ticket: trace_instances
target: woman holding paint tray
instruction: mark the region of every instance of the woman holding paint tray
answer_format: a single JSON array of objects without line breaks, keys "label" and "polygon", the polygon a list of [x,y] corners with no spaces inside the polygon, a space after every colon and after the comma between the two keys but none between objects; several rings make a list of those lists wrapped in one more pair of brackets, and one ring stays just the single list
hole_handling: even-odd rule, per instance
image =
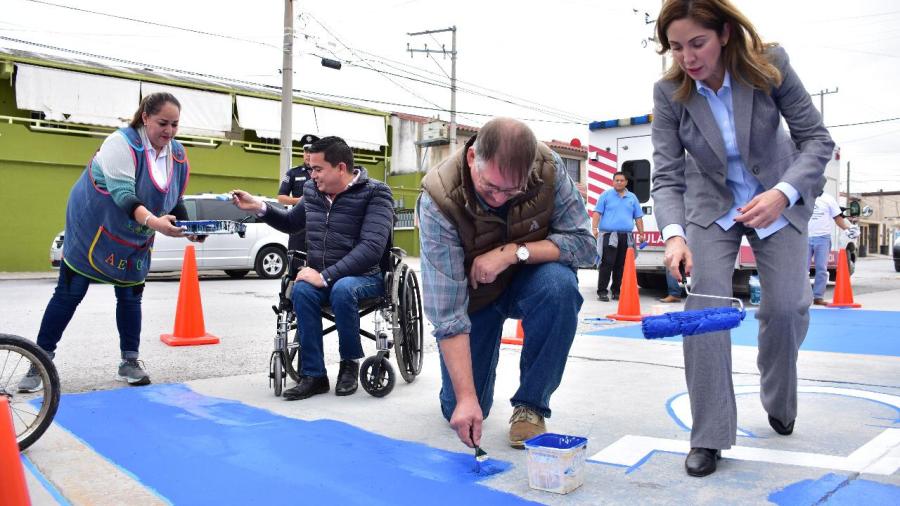
[{"label": "woman holding paint tray", "polygon": [[[748,19],[727,0],[667,0],[657,20],[657,35],[663,54],[670,53],[675,63],[655,85],[652,130],[655,168],[652,193],[656,208],[656,217],[666,243],[665,261],[670,274],[680,281],[682,263],[692,278],[693,292],[731,297],[733,267],[743,237],[747,237],[756,257],[763,296],[758,310],[761,399],[771,427],[780,435],[791,435],[797,413],[797,355],[810,323],[808,309],[812,299],[807,268],[807,225],[816,196],[824,185],[824,169],[834,145],[784,49],[774,44],[764,44]],[[704,476],[714,472],[722,450],[730,448],[736,441],[737,415],[732,378],[730,333],[726,331],[684,337],[686,378],[692,413],[691,450],[684,464],[690,476]],[[690,296],[685,309],[699,309],[710,304],[712,299]],[[791,133],[780,127],[783,118]]]},{"label": "woman holding paint tray", "polygon": [[[151,249],[155,232],[174,237],[184,237],[183,229],[174,225],[175,218],[187,219],[182,199],[189,173],[189,165],[183,146],[174,139],[179,124],[180,104],[170,93],[153,93],[143,98],[129,125],[108,136],[72,188],[67,207],[63,254],[57,286],[44,314],[36,343],[52,357],[65,329],[92,282],[113,284],[117,302],[115,310],[122,359],[118,368],[118,379],[133,385],[149,385],[150,378],[138,360],[142,314],[141,304],[145,278],[149,270]],[[17,387],[23,392],[34,391],[40,387],[41,380],[35,371],[30,371]]]}]

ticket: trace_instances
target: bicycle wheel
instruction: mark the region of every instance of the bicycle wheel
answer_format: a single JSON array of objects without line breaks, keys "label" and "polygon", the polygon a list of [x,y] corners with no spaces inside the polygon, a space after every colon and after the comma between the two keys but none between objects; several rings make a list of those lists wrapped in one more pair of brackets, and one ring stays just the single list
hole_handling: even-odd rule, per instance
[{"label": "bicycle wheel", "polygon": [[[52,422],[58,408],[60,397],[60,385],[57,371],[50,357],[37,345],[21,337],[0,333],[0,394],[7,397],[10,405],[17,442],[21,451],[33,444],[46,430]],[[19,386],[32,366],[42,381],[33,391],[20,391]]]}]

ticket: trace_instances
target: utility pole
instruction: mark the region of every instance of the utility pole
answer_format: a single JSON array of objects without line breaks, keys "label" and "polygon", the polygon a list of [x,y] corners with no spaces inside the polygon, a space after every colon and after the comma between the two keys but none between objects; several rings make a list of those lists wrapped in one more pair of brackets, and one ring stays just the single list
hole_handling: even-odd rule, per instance
[{"label": "utility pole", "polygon": [[[449,135],[450,151],[451,153],[455,152],[457,141],[456,102],[456,60],[457,56],[456,43],[456,27],[455,25],[448,28],[435,30],[407,33],[408,36],[428,35],[438,33],[452,32],[452,44],[450,53],[451,61],[451,73],[450,77],[451,83],[450,127]],[[442,53],[446,58],[447,52],[443,44],[440,50],[430,50],[425,44],[424,49],[416,49],[410,48],[408,43],[407,49],[411,55],[416,52],[429,54],[432,53]]]},{"label": "utility pole", "polygon": [[826,95],[838,93],[840,87],[836,87],[834,90],[827,89],[818,91],[817,93],[810,93],[810,96],[814,96],[818,95],[820,99],[820,113],[824,124],[824,96]]},{"label": "utility pole", "polygon": [[293,77],[292,63],[293,55],[293,0],[284,0],[284,32],[282,78],[281,109],[280,160],[279,174],[281,180],[292,166],[292,129]]},{"label": "utility pole", "polygon": [[850,161],[848,161],[847,164],[847,173],[846,190],[847,194],[846,201],[848,207],[850,203]]}]

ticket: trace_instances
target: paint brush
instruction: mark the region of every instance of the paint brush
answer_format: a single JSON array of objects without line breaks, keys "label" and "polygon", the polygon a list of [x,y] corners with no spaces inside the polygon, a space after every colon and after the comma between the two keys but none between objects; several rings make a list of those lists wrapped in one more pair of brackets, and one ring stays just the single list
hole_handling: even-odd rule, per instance
[{"label": "paint brush", "polygon": [[[479,446],[475,444],[475,462],[474,471],[477,475],[481,473],[481,463],[488,459],[488,454]],[[470,439],[471,437],[474,445],[474,438],[472,433],[472,429],[470,427]]]}]

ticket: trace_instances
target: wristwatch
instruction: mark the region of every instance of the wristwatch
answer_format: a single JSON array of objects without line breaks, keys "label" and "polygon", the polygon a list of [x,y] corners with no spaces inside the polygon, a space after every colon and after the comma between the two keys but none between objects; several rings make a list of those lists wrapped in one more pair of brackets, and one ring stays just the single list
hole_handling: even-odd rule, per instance
[{"label": "wristwatch", "polygon": [[524,243],[519,243],[516,250],[517,264],[525,264],[530,257],[530,253],[528,249]]}]

